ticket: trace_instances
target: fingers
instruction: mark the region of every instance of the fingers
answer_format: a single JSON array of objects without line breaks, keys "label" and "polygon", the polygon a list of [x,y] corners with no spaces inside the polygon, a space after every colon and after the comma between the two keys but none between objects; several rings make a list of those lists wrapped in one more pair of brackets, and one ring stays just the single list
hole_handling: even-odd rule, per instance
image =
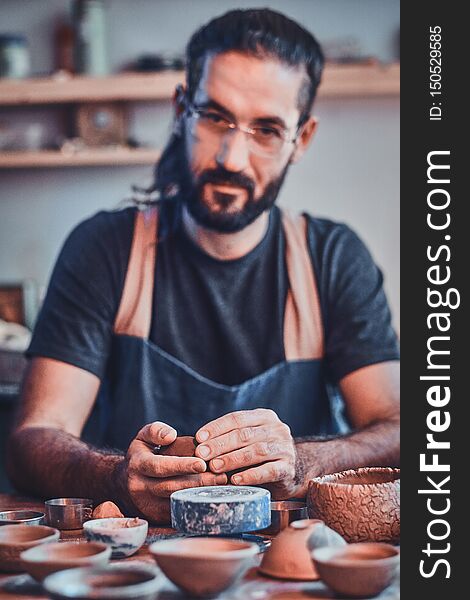
[{"label": "fingers", "polygon": [[143,477],[134,477],[129,482],[129,490],[133,498],[152,497],[156,500],[160,498],[167,498],[174,492],[181,489],[204,486],[223,485],[227,483],[227,477],[224,473],[218,475],[208,472],[203,474],[182,476],[158,480],[153,478]]},{"label": "fingers", "polygon": [[192,475],[170,478],[166,480],[162,480],[156,483],[150,479],[149,487],[153,492],[160,497],[167,498],[175,491],[194,487],[208,486],[225,485],[228,481],[226,474],[214,474],[210,472],[206,472],[198,475]]},{"label": "fingers", "polygon": [[211,460],[209,464],[210,469],[214,472],[224,472],[242,469],[249,466],[262,464],[268,461],[284,460],[295,463],[295,452],[291,444],[283,441],[269,441],[267,442],[259,442],[218,457]]},{"label": "fingers", "polygon": [[207,469],[207,465],[203,460],[192,457],[176,457],[170,456],[154,455],[149,448],[145,448],[140,452],[133,455],[129,458],[129,472],[138,474],[146,477],[159,478],[173,477],[181,475],[189,475],[203,472]]},{"label": "fingers", "polygon": [[195,455],[200,457],[207,461],[241,448],[245,448],[255,444],[264,442],[268,443],[278,441],[291,441],[290,427],[279,421],[273,425],[249,426],[235,430],[212,439],[198,446],[195,451]]},{"label": "fingers", "polygon": [[230,481],[235,485],[258,485],[286,481],[293,481],[295,478],[295,467],[286,461],[274,461],[243,471],[232,476]]},{"label": "fingers", "polygon": [[213,438],[217,437],[234,430],[239,429],[267,424],[271,424],[279,421],[277,414],[273,411],[269,409],[260,408],[256,409],[243,411],[237,411],[229,413],[210,422],[202,427],[196,434],[197,441],[201,443]]},{"label": "fingers", "polygon": [[168,445],[176,440],[177,434],[176,430],[170,426],[162,422],[155,421],[144,426],[139,432],[136,437],[136,439],[150,445]]}]

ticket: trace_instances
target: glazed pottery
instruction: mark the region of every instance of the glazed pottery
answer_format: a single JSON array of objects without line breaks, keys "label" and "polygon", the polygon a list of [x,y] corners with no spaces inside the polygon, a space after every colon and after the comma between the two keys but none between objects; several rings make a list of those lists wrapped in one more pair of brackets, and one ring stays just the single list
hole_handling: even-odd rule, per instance
[{"label": "glazed pottery", "polygon": [[99,568],[77,568],[55,573],[45,578],[43,585],[49,597],[58,600],[143,600],[155,600],[160,584],[161,575],[153,565],[133,562],[121,564],[112,564]]},{"label": "glazed pottery", "polygon": [[271,521],[270,501],[272,497],[267,489],[249,486],[219,485],[183,489],[173,492],[170,497],[171,517],[172,527],[178,531],[188,534],[211,535],[229,535],[263,529],[269,526]]},{"label": "glazed pottery", "polygon": [[28,525],[19,524],[0,526],[0,571],[15,572],[22,572],[24,569],[20,560],[20,554],[24,551],[38,545],[57,541],[60,535],[59,531],[50,527],[39,525],[33,527]]},{"label": "glazed pottery", "polygon": [[356,543],[340,547],[325,547],[317,549],[312,552],[312,560],[322,580],[336,593],[348,597],[365,597],[377,595],[391,583],[399,564],[399,552],[397,548],[385,543]]},{"label": "glazed pottery", "polygon": [[192,595],[203,597],[213,596],[227,588],[253,564],[253,558],[258,552],[258,546],[252,543],[239,540],[210,537],[196,537],[159,541],[152,544],[149,549],[164,574],[176,585]]},{"label": "glazed pottery", "polygon": [[342,536],[322,522],[315,526],[307,540],[307,547],[311,553],[315,549],[327,546],[336,547],[345,546],[347,543]]},{"label": "glazed pottery", "polygon": [[85,536],[87,540],[97,542],[102,542],[111,546],[112,550],[112,558],[123,558],[131,555],[138,551],[145,542],[148,530],[148,521],[138,518],[105,518],[101,519],[95,519],[85,522],[83,526]]},{"label": "glazed pottery", "polygon": [[23,563],[24,570],[37,580],[41,581],[47,576],[57,571],[78,567],[93,566],[104,566],[108,562],[111,555],[111,548],[105,544],[97,542],[84,543],[82,542],[57,542],[38,546],[29,549],[21,553],[20,558]]},{"label": "glazed pottery", "polygon": [[321,521],[317,519],[305,519],[293,522],[273,539],[270,547],[263,556],[259,571],[262,574],[277,578],[295,580],[315,580],[319,578],[318,574],[314,568],[307,545],[307,541],[314,531],[317,526],[322,525]]},{"label": "glazed pottery", "polygon": [[369,541],[398,543],[400,536],[400,469],[372,467],[346,471],[312,479],[309,483],[307,499],[309,517],[321,519],[330,527],[339,533],[349,542]]}]

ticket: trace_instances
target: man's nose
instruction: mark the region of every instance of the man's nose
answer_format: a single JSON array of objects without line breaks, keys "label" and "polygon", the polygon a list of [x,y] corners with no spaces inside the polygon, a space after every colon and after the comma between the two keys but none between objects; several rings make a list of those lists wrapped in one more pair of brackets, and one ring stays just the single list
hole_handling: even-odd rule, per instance
[{"label": "man's nose", "polygon": [[218,166],[224,167],[227,171],[240,172],[244,170],[249,165],[249,154],[248,141],[246,136],[241,130],[230,130],[223,138],[216,156],[216,162]]}]

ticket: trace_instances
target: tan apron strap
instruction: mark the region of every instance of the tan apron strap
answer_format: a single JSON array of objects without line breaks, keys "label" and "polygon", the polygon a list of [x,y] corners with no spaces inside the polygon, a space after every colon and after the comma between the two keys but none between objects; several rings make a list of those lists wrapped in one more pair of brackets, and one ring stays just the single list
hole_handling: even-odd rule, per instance
[{"label": "tan apron strap", "polygon": [[286,239],[286,259],[289,283],[284,319],[284,347],[287,361],[320,359],[324,353],[324,339],[320,302],[312,264],[307,243],[307,223],[306,218],[300,215],[295,217],[283,211],[282,221]]},{"label": "tan apron strap", "polygon": [[151,324],[155,266],[157,246],[158,209],[154,207],[143,211],[138,211],[135,218],[134,233],[124,287],[118,312],[115,320],[114,333],[139,337],[145,339],[149,337]]}]

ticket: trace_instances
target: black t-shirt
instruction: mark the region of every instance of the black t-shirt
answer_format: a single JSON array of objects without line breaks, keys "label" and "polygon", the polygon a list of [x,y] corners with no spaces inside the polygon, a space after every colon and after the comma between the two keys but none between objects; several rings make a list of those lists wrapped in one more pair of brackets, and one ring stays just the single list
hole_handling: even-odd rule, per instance
[{"label": "black t-shirt", "polygon": [[[175,202],[164,202],[160,210],[160,227],[150,340],[201,375],[224,385],[237,385],[285,360],[283,341],[283,321],[288,282],[285,260],[285,241],[279,208],[272,208],[266,235],[254,249],[239,259],[224,261],[209,256],[188,238],[181,225],[180,213]],[[129,258],[136,209],[131,207],[113,212],[102,211],[76,227],[66,241],[54,269],[45,301],[37,321],[28,355],[54,358],[87,370],[101,378],[105,375],[112,342],[114,321],[119,305]],[[326,363],[330,379],[335,383],[349,373],[364,366],[398,358],[397,340],[390,324],[390,314],[382,286],[382,276],[364,245],[347,226],[308,216],[308,243],[317,281],[324,322]]]}]

